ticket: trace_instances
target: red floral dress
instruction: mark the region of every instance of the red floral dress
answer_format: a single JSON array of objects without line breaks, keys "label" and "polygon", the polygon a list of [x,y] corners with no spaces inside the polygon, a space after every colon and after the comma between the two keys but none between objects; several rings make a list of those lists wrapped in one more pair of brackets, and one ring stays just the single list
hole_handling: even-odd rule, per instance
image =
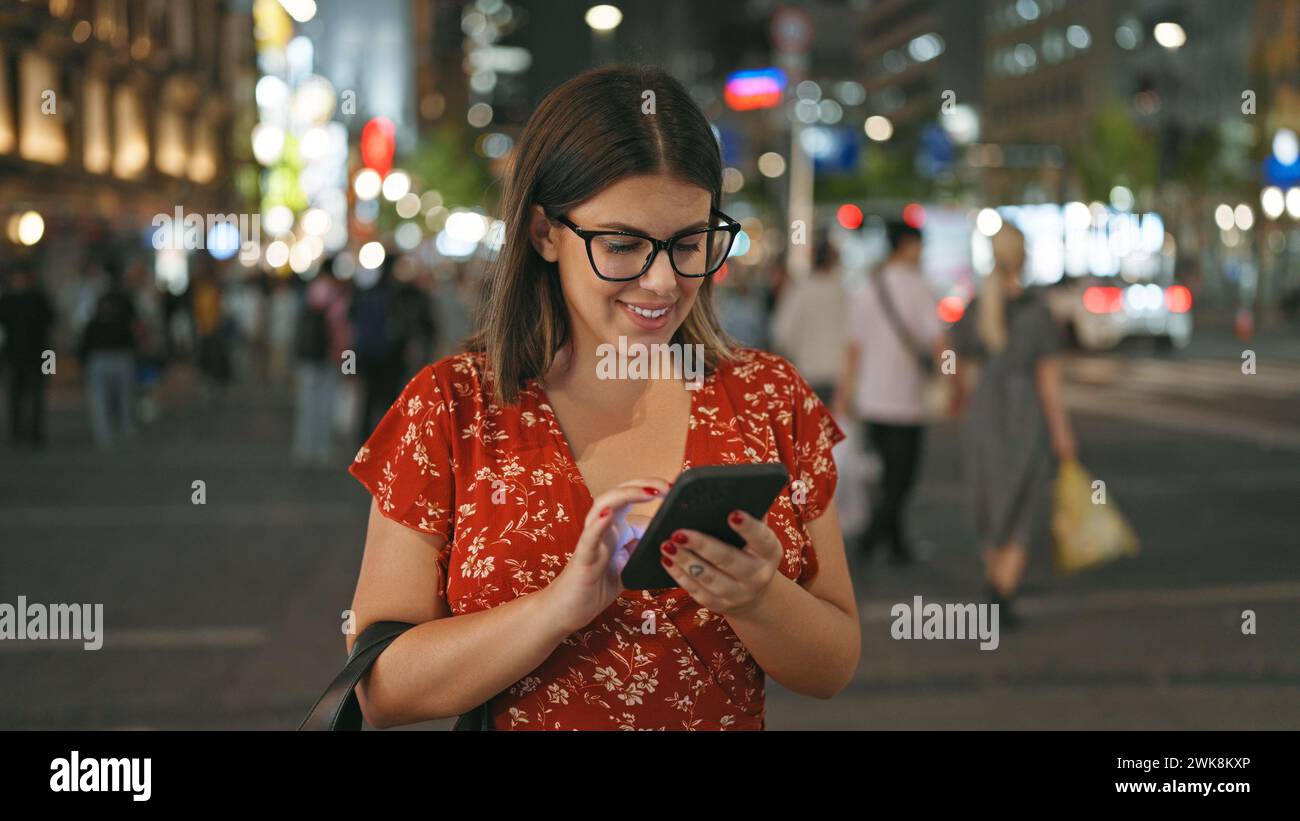
[{"label": "red floral dress", "polygon": [[[549,585],[569,560],[593,501],[540,384],[530,380],[513,406],[496,406],[484,385],[482,356],[466,352],[425,367],[410,382],[357,455],[349,470],[375,497],[383,514],[409,527],[447,539],[439,557],[439,592],[453,616],[491,608]],[[764,725],[764,674],[723,616],[705,610],[680,588],[624,592],[596,620],[564,640],[545,662],[489,701],[490,717],[498,729],[762,729]],[[802,583],[814,577],[819,565],[805,525],[822,514],[833,497],[837,474],[830,450],[845,435],[793,365],[773,354],[743,348],[737,360],[721,364],[693,394],[684,467],[719,464],[782,462],[791,473],[791,486],[774,502],[767,521],[785,549],[779,572]]]}]

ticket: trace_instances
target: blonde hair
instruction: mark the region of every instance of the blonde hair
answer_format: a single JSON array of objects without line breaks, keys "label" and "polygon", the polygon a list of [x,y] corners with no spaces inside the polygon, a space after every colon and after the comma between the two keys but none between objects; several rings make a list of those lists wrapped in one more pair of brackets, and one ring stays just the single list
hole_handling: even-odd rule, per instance
[{"label": "blonde hair", "polygon": [[1008,286],[1017,283],[1026,258],[1025,242],[1023,233],[1007,222],[992,238],[994,264],[981,289],[978,301],[976,330],[983,345],[990,354],[999,353],[1005,349],[1007,342],[1007,331],[1005,313]]}]

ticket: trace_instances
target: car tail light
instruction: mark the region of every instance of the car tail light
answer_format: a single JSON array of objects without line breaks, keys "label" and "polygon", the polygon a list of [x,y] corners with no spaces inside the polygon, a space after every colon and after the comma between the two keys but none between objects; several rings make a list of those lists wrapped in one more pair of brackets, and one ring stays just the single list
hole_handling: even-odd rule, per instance
[{"label": "car tail light", "polygon": [[1083,302],[1085,309],[1092,313],[1112,313],[1121,310],[1123,299],[1123,288],[1109,286],[1092,286],[1085,289],[1083,293]]},{"label": "car tail light", "polygon": [[1190,291],[1187,287],[1180,285],[1174,285],[1165,289],[1165,302],[1168,310],[1174,313],[1186,313],[1192,308],[1192,296]]}]

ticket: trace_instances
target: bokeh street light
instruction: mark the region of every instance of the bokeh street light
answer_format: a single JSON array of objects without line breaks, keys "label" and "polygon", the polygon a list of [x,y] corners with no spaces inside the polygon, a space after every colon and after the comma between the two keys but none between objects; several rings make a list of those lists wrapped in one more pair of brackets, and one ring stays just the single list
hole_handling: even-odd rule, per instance
[{"label": "bokeh street light", "polygon": [[889,140],[893,133],[893,126],[889,119],[880,115],[874,115],[867,118],[864,124],[864,131],[867,137],[876,142],[883,142]]},{"label": "bokeh street light", "polygon": [[1186,41],[1186,33],[1182,26],[1173,22],[1160,22],[1155,25],[1153,31],[1153,37],[1160,46],[1170,50],[1175,50],[1183,46]]},{"label": "bokeh street light", "polygon": [[1261,211],[1270,219],[1274,220],[1280,217],[1285,209],[1285,197],[1281,189],[1277,186],[1268,186],[1261,191]]},{"label": "bokeh street light", "polygon": [[593,31],[602,32],[614,31],[621,22],[623,18],[621,10],[615,6],[607,4],[602,4],[588,8],[584,18],[586,23]]},{"label": "bokeh street light", "polygon": [[385,199],[391,202],[397,202],[407,195],[410,189],[410,177],[404,172],[400,170],[392,170],[382,182],[382,192]]},{"label": "bokeh street light", "polygon": [[366,168],[359,172],[354,181],[354,192],[359,200],[374,200],[380,193],[382,181],[378,173],[372,169]]},{"label": "bokeh street light", "polygon": [[1285,201],[1287,214],[1294,219],[1300,220],[1300,187],[1292,187],[1286,192]]},{"label": "bokeh street light", "polygon": [[976,223],[977,228],[981,234],[987,237],[991,237],[997,234],[1002,227],[1003,221],[999,213],[995,210],[991,208],[984,208],[977,214]]}]

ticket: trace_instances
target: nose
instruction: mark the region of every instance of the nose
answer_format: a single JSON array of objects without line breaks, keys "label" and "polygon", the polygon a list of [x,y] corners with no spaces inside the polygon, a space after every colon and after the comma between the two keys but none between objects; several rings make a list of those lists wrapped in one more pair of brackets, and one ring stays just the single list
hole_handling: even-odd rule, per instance
[{"label": "nose", "polygon": [[670,294],[677,289],[677,276],[672,267],[668,252],[665,248],[659,252],[649,270],[638,280],[638,285],[643,289],[662,296]]}]

